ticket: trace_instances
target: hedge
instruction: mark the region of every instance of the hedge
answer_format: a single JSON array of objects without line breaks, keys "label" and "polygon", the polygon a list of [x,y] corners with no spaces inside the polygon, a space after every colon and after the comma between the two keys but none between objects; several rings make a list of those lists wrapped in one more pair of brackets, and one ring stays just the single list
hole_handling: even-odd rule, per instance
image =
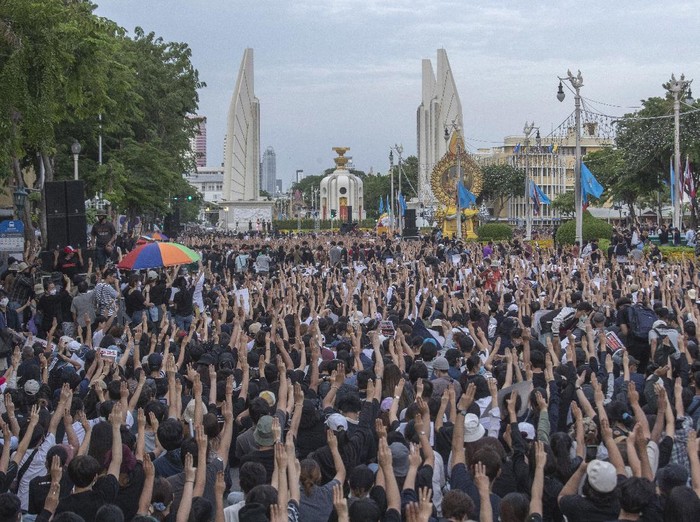
[{"label": "hedge", "polygon": [[[299,223],[298,219],[286,219],[284,220],[273,220],[273,227],[279,230],[297,230],[300,222],[302,230],[314,230],[315,228],[313,219],[301,219]],[[320,230],[331,230],[331,222],[333,230],[338,230],[343,222],[339,220],[320,220]],[[376,220],[372,219],[366,219],[359,222],[359,228],[374,228],[376,225]]]},{"label": "hedge", "polygon": [[[694,247],[674,246],[660,246],[659,249],[664,260],[674,262],[678,262],[684,259],[693,259],[695,256],[695,251]],[[649,253],[650,249],[649,247],[645,247],[645,253]]]},{"label": "hedge", "polygon": [[493,240],[491,241],[511,240],[513,234],[512,229],[509,225],[501,223],[490,223],[479,226],[476,232],[480,241],[486,241]]},{"label": "hedge", "polygon": [[[593,239],[606,240],[610,240],[612,236],[613,227],[605,221],[594,217],[588,212],[584,212],[583,219],[583,241],[589,241]],[[558,228],[556,235],[557,243],[564,244],[573,245],[575,241],[576,231],[576,227],[575,220],[571,220],[566,222]]]}]

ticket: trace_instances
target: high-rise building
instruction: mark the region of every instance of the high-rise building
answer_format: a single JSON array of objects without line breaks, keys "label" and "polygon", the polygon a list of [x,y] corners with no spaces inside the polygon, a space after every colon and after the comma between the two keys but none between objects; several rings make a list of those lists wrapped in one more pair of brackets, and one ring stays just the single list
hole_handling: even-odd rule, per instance
[{"label": "high-rise building", "polygon": [[197,121],[197,131],[195,136],[190,141],[190,148],[194,156],[197,167],[203,167],[207,165],[207,149],[206,126],[207,118],[204,116],[200,116],[191,116],[192,119]]},{"label": "high-rise building", "polygon": [[282,179],[279,179],[279,178],[275,180],[275,194],[278,193],[282,193],[283,189],[283,184]]},{"label": "high-rise building", "polygon": [[261,189],[269,193],[270,195],[274,195],[275,191],[276,171],[276,155],[272,146],[268,146],[263,154],[261,168],[261,181],[260,185]]}]

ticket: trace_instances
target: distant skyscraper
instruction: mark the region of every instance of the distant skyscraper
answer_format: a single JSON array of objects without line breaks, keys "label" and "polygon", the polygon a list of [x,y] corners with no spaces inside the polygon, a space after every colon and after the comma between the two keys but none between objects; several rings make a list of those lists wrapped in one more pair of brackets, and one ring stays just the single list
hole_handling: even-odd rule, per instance
[{"label": "distant skyscraper", "polygon": [[275,182],[276,193],[281,193],[283,189],[283,184],[282,179],[277,178]]},{"label": "distant skyscraper", "polygon": [[191,119],[198,121],[197,132],[195,136],[190,141],[190,147],[195,157],[196,167],[203,167],[207,165],[207,151],[206,128],[207,117],[203,116],[191,116]]},{"label": "distant skyscraper", "polygon": [[269,146],[265,151],[263,155],[261,169],[261,190],[264,190],[273,196],[275,192],[276,170],[276,156],[273,147]]}]

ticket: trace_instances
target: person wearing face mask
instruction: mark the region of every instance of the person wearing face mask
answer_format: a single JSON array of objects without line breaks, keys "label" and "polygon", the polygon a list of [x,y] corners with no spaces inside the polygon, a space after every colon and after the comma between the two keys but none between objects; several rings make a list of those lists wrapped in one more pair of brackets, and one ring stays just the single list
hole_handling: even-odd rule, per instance
[{"label": "person wearing face mask", "polygon": [[20,323],[17,312],[13,310],[8,307],[9,301],[8,296],[3,296],[0,300],[0,330],[4,330],[6,328],[10,328],[19,332],[20,328]]},{"label": "person wearing face mask", "polygon": [[94,224],[91,231],[91,235],[95,242],[96,260],[99,268],[103,269],[112,252],[114,242],[116,238],[116,230],[113,224],[106,219],[107,215],[104,210],[99,210],[97,216],[99,221]]}]

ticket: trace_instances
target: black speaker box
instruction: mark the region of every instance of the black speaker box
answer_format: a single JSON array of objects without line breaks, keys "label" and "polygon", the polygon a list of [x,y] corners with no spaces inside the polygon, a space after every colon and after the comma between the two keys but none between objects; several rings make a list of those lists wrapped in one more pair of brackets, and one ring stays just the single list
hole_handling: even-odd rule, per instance
[{"label": "black speaker box", "polygon": [[346,220],[348,223],[352,223],[353,221],[353,207],[351,206],[347,206],[346,209],[347,214],[346,216]]},{"label": "black speaker box", "polygon": [[47,218],[47,248],[52,251],[56,249],[60,249],[69,244],[68,239],[68,234],[67,219],[65,215],[55,216],[48,215]]},{"label": "black speaker box", "polygon": [[416,209],[406,209],[404,215],[404,228],[416,228]]},{"label": "black speaker box", "polygon": [[67,236],[68,244],[76,248],[84,249],[87,248],[87,222],[85,214],[70,215],[70,213],[67,218]]},{"label": "black speaker box", "polygon": [[66,213],[66,186],[64,181],[55,181],[53,182],[46,182],[44,187],[45,193],[45,205],[47,218],[49,217],[64,216]]},{"label": "black speaker box", "polygon": [[80,180],[65,181],[66,212],[67,215],[85,215],[85,209],[84,182]]}]

